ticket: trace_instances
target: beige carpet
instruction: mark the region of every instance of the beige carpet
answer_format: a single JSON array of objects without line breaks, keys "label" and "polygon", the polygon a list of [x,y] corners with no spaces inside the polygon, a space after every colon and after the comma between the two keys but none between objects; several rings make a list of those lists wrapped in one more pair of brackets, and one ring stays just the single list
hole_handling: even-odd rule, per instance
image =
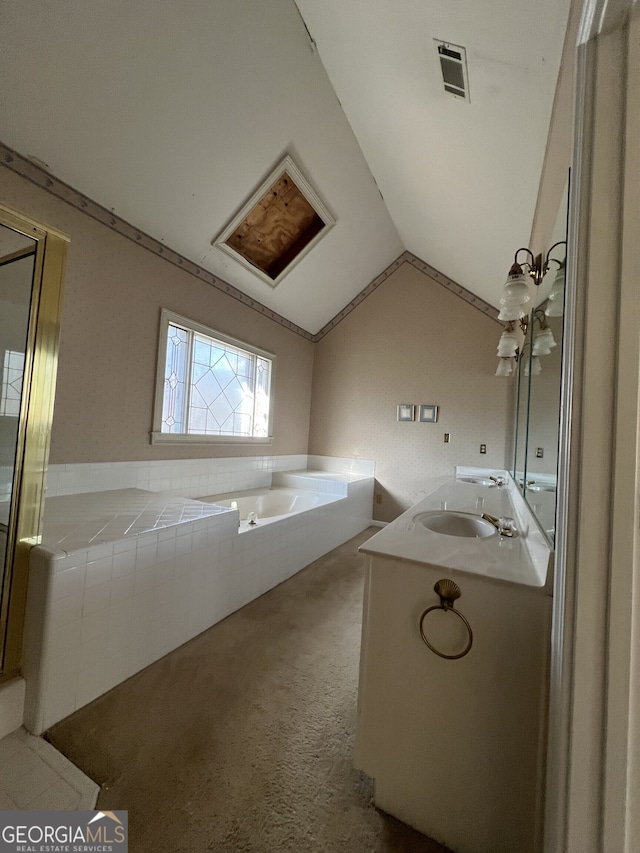
[{"label": "beige carpet", "polygon": [[371,806],[372,784],[351,767],[355,723],[364,559],[356,547],[376,531],[373,527],[54,727],[48,735],[52,743],[103,787],[98,802],[100,809],[128,809],[131,853],[178,853],[184,851],[223,853],[384,853],[446,853],[445,849]]}]

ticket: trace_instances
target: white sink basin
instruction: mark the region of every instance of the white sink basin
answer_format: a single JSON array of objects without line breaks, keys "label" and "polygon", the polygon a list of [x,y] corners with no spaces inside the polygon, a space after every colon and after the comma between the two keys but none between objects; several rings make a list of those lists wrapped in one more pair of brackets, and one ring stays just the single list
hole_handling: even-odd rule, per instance
[{"label": "white sink basin", "polygon": [[496,528],[489,522],[477,515],[457,511],[439,510],[420,513],[414,517],[415,524],[420,525],[433,532],[445,535],[469,538],[486,538],[497,534]]}]

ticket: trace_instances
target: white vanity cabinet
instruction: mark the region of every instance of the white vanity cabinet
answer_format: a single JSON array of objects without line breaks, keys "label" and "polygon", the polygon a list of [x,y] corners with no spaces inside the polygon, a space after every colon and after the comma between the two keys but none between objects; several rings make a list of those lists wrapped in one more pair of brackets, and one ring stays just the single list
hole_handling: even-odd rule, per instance
[{"label": "white vanity cabinet", "polygon": [[[455,562],[456,537],[442,537],[411,528],[412,515],[443,504],[442,491],[413,509],[366,543],[361,549],[369,554],[366,576],[355,759],[356,766],[375,779],[375,805],[459,853],[540,853],[541,843],[545,730],[551,610],[552,601],[539,566],[527,574],[526,535],[516,542],[472,540],[459,549],[468,562],[475,543],[478,563],[458,569],[429,562],[430,541],[452,552],[449,558],[439,551],[440,562]],[[441,604],[433,586],[443,577],[457,582],[462,594],[453,604],[467,619],[474,635],[471,650],[461,659],[443,659],[429,649],[420,636],[420,616],[428,606]],[[452,613],[435,609],[424,618],[423,631],[432,644],[445,653],[456,653],[468,643],[465,623]],[[491,495],[463,487],[457,498],[450,487],[445,500],[463,510],[480,492],[487,502],[505,501],[506,493]],[[511,552],[519,583],[491,575],[503,574]],[[409,557],[402,554],[402,531],[409,542]],[[424,559],[414,559],[422,545]]]}]

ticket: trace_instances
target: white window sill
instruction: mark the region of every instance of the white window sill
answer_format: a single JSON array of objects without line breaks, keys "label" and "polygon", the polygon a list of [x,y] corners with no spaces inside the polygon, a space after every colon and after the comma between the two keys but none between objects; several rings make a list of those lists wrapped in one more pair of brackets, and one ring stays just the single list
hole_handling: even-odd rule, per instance
[{"label": "white window sill", "polygon": [[216,444],[271,445],[273,442],[273,436],[263,438],[240,436],[230,436],[187,434],[154,432],[150,432],[151,444]]}]

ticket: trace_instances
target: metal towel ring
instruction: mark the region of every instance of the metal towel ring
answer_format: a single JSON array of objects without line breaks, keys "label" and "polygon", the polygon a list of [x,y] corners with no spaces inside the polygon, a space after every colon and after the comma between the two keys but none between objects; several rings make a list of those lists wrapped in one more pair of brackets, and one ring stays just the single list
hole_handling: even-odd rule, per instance
[{"label": "metal towel ring", "polygon": [[[469,622],[463,614],[454,608],[454,601],[460,597],[462,593],[458,585],[450,579],[441,579],[434,585],[434,590],[440,598],[440,604],[428,607],[422,614],[419,622],[420,634],[423,641],[432,652],[445,659],[452,660],[461,658],[468,654],[473,644],[473,633]],[[425,635],[423,627],[424,618],[433,610],[441,610],[452,612],[463,622],[467,629],[469,637],[467,645],[463,651],[457,654],[445,654],[434,647],[429,641]]]}]

